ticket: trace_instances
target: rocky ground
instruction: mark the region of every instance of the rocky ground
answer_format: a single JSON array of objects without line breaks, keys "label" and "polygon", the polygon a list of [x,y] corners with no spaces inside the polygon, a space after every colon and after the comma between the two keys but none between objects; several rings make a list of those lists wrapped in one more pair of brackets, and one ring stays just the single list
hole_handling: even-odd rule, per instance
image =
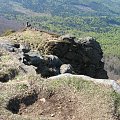
[{"label": "rocky ground", "polygon": [[[120,87],[115,80],[107,80],[108,77],[104,68],[104,63],[101,61],[103,53],[99,44],[95,39],[90,37],[78,40],[73,36],[68,35],[62,36],[57,35],[53,34],[49,34],[46,32],[27,29],[23,31],[15,33],[6,37],[1,37],[0,40],[0,120],[64,120],[119,120],[120,118],[120,101],[120,97],[119,93],[120,91]],[[75,75],[69,75],[64,73],[69,73]],[[88,77],[83,75],[87,75],[91,77]],[[58,77],[53,77],[58,75]]]},{"label": "rocky ground", "polygon": [[104,69],[104,63],[102,62],[103,54],[102,50],[98,42],[93,38],[92,37],[82,38],[78,40],[73,36],[69,35],[60,36],[50,34],[43,32],[36,31],[36,36],[31,32],[35,32],[35,30],[26,30],[26,31],[13,34],[13,36],[9,36],[9,38],[3,38],[3,40],[8,39],[9,39],[9,42],[7,41],[2,42],[2,39],[0,45],[7,50],[16,54],[21,62],[22,63],[29,66],[31,65],[34,66],[37,73],[41,74],[41,76],[46,77],[54,76],[62,73],[71,73],[78,74],[87,75],[94,78],[104,78],[104,79],[108,78],[107,73]]}]

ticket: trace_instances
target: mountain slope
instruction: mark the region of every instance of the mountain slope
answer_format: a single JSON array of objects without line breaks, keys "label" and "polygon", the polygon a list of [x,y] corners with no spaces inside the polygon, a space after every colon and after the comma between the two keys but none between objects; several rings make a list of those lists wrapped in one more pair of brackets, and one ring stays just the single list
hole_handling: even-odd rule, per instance
[{"label": "mountain slope", "polygon": [[[104,16],[108,15],[111,16],[115,15],[116,16],[120,15],[120,0],[112,1],[114,0],[71,0],[37,0],[19,0],[1,0],[0,10],[5,12],[5,10],[10,10],[11,8],[11,12],[15,12],[16,14],[16,11],[13,6],[16,5],[18,5],[30,10],[34,11],[35,12],[41,13],[45,13],[53,15],[62,16],[71,16],[69,15],[75,16],[75,15],[79,16],[83,15],[82,16],[90,15],[88,16]],[[7,8],[5,7],[6,5],[7,7]]]}]

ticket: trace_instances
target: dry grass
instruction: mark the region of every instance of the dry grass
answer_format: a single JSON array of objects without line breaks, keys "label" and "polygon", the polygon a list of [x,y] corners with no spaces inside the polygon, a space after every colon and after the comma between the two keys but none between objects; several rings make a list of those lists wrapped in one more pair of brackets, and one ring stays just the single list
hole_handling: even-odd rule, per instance
[{"label": "dry grass", "polygon": [[44,31],[39,31],[32,29],[25,29],[25,30],[11,34],[8,36],[1,37],[0,40],[5,39],[9,40],[13,42],[17,42],[18,44],[18,42],[22,44],[22,43],[26,43],[30,44],[31,48],[36,50],[40,51],[41,54],[45,54],[46,52],[44,48],[46,48],[47,43],[50,41],[52,42],[53,41],[55,42],[59,36],[59,35],[53,33],[49,33]]},{"label": "dry grass", "polygon": [[[39,77],[35,76],[29,76],[27,79],[30,81],[27,83],[21,83],[1,85],[0,88],[1,89],[0,96],[1,117],[5,120],[9,118],[9,120],[40,120],[93,120],[119,120],[119,118],[114,115],[119,113],[118,107],[120,109],[119,105],[120,101],[118,98],[120,98],[118,94],[114,92],[112,88],[109,86],[97,85],[91,82],[90,82],[75,78],[70,78],[54,80],[44,80]],[[13,100],[17,99],[21,102],[19,104],[20,106],[17,113],[18,114],[14,114],[10,111],[6,109],[10,99]],[[33,101],[30,105],[26,105],[26,101],[22,101],[28,98],[29,98],[29,101]],[[45,103],[40,100],[44,98],[45,99]],[[33,95],[35,95],[35,93],[37,97],[29,97]],[[115,104],[117,100],[117,107],[115,107]]]}]

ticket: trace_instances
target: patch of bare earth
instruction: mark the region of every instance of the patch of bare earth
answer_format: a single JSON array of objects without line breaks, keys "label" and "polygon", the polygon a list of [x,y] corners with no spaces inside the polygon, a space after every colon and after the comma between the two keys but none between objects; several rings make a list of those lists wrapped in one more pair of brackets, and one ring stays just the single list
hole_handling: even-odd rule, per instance
[{"label": "patch of bare earth", "polygon": [[[74,95],[72,99],[70,96],[66,96],[65,97],[64,92],[62,96],[59,90],[58,92],[48,92],[47,95],[41,95],[44,97],[39,96],[39,98],[37,98],[37,95],[29,95],[20,99],[18,98],[14,98],[11,100],[10,101],[7,108],[13,112],[23,116],[34,116],[34,118],[38,117],[45,117],[57,119],[63,120],[68,119],[72,119],[73,116],[76,108],[77,107],[75,103],[76,103],[76,100]],[[17,110],[16,108],[15,106],[17,106]],[[36,99],[36,103],[35,101]],[[19,106],[18,104],[19,102]]]}]

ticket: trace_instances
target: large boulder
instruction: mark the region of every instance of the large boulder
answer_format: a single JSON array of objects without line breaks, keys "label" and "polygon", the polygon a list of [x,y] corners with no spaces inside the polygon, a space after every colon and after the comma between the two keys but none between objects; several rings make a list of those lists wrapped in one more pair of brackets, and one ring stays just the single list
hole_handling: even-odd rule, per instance
[{"label": "large boulder", "polygon": [[[74,36],[68,35],[64,35],[66,36],[62,36],[57,39],[53,40],[46,41],[44,46],[41,49],[41,51],[42,49],[44,54],[51,54],[56,56],[61,60],[63,64],[69,64],[73,67],[73,71],[77,74],[81,74],[91,76],[89,77],[99,78],[103,78],[107,79],[108,77],[106,71],[104,69],[104,64],[102,64],[101,60],[103,56],[103,53],[99,43],[93,38],[91,37],[82,38],[78,40],[76,40]],[[45,53],[44,52],[45,50]]]},{"label": "large boulder", "polygon": [[53,67],[51,68],[56,67],[57,68],[61,66],[62,64],[62,62],[57,56],[53,55],[45,55],[44,58],[45,61],[47,66],[49,67]]},{"label": "large boulder", "polygon": [[[103,53],[100,45],[94,38],[90,37],[81,38],[77,40],[74,36],[70,35],[63,35],[65,36],[55,37],[55,36],[48,39],[45,39],[37,48],[38,51],[32,51],[31,48],[30,43],[18,43],[13,45],[6,43],[0,44],[0,46],[2,46],[7,49],[14,51],[17,49],[17,52],[15,53],[19,53],[19,60],[21,60],[25,65],[34,66],[36,67],[36,72],[40,74],[44,77],[48,77],[60,74],[69,73],[73,73],[78,74],[87,75],[94,78],[108,78],[106,71],[104,69],[104,63],[101,61],[103,57]],[[37,52],[39,51],[40,53]]]},{"label": "large boulder", "polygon": [[55,76],[59,74],[60,74],[60,66],[62,65],[62,61],[56,56],[54,55],[44,55],[43,60],[44,58],[44,64],[41,65],[43,66],[39,65],[37,69],[37,73],[41,74],[42,77],[46,77],[47,78],[48,77]]},{"label": "large boulder", "polygon": [[36,67],[41,66],[39,65],[43,64],[44,61],[42,56],[36,51],[33,51],[23,54],[23,63],[27,65],[32,65]]}]

